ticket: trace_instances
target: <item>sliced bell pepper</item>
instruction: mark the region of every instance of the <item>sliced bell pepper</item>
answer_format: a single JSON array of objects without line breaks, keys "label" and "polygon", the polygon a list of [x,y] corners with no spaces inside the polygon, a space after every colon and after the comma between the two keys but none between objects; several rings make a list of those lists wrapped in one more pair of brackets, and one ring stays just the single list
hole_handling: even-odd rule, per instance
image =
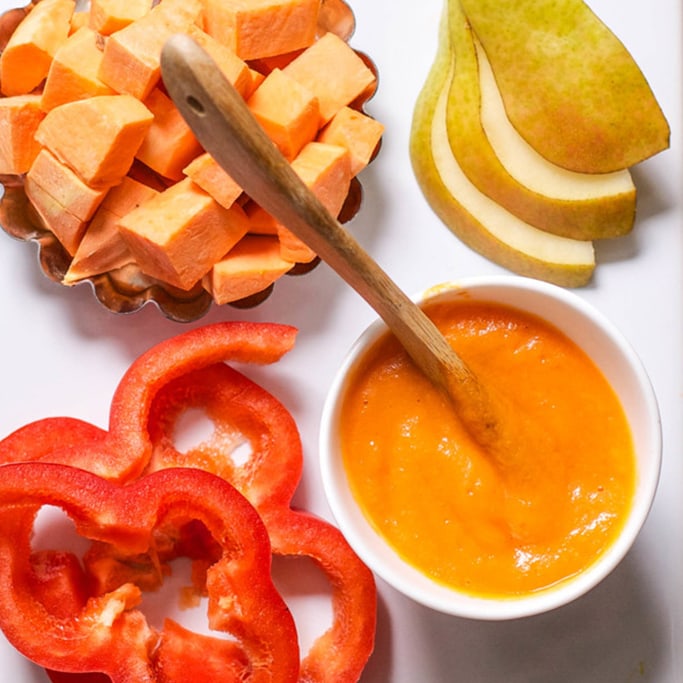
[{"label": "sliced bell pepper", "polygon": [[110,440],[122,459],[121,468],[129,478],[140,475],[147,465],[152,455],[147,434],[147,418],[152,400],[160,388],[173,379],[196,369],[220,362],[239,362],[255,364],[266,364],[275,362],[293,347],[296,335],[296,328],[286,325],[230,321],[201,327],[168,339],[153,347],[134,361],[118,385],[111,403],[109,426]]},{"label": "sliced bell pepper", "polygon": [[[341,683],[357,681],[373,649],[376,624],[376,590],[373,575],[352,550],[339,530],[319,517],[291,509],[291,500],[300,477],[302,461],[301,442],[291,415],[272,395],[233,368],[220,364],[191,372],[174,379],[160,389],[152,402],[145,434],[149,435],[154,456],[150,462],[150,469],[179,466],[198,466],[214,472],[227,479],[241,491],[258,510],[268,529],[274,554],[278,555],[310,557],[326,575],[332,589],[333,623],[330,629],[318,637],[302,661],[301,681],[321,683]],[[183,412],[190,408],[201,409],[214,424],[214,435],[183,454],[174,445],[175,427]],[[237,467],[229,457],[230,449],[247,438],[251,451],[251,456]]]},{"label": "sliced bell pepper", "polygon": [[[273,395],[232,367],[219,363],[185,374],[170,381],[157,391],[150,405],[142,431],[150,441],[147,447],[153,454],[148,465],[148,471],[177,466],[201,467],[231,481],[259,510],[288,507],[302,476],[303,454],[299,432],[292,415]],[[187,410],[198,409],[213,423],[213,435],[202,443],[182,453],[175,448],[174,436],[177,424]],[[233,454],[241,449],[248,452],[248,457],[242,457],[235,461]]]},{"label": "sliced bell pepper", "polygon": [[[300,664],[300,681],[314,683],[352,683],[358,680],[373,648],[376,623],[376,589],[372,575],[336,528],[318,517],[291,509],[291,500],[301,478],[303,459],[300,437],[292,416],[273,396],[222,361],[273,363],[292,347],[296,331],[290,327],[269,323],[218,323],[185,333],[155,346],[133,363],[118,386],[111,407],[108,432],[68,419],[39,421],[20,430],[0,444],[0,462],[51,460],[96,470],[102,477],[120,482],[142,481],[157,471],[177,467],[203,469],[230,482],[251,502],[266,525],[274,554],[310,557],[326,575],[332,588],[333,624],[327,632],[319,636]],[[163,580],[166,564],[180,553],[193,558],[196,588],[206,585],[207,569],[220,555],[221,548],[200,528],[189,525],[175,531],[160,524],[156,531],[154,551],[131,556],[129,549],[95,541],[83,560],[92,597],[111,594],[123,586],[134,584],[146,590],[155,588]],[[177,680],[170,671],[180,672],[184,661],[201,660],[207,677],[226,656],[217,654],[209,660],[198,655],[203,645],[203,638],[176,625],[165,630],[167,642],[184,642],[185,659],[169,646],[161,650],[168,682]],[[201,408],[216,426],[213,437],[185,453],[176,450],[172,436],[176,423],[187,409]],[[100,674],[65,674],[47,671],[59,683],[101,683]],[[231,453],[238,442],[249,443],[250,457],[234,462]],[[24,506],[21,515],[32,517],[31,508]]]},{"label": "sliced bell pepper", "polygon": [[[68,417],[51,417],[32,422],[18,429],[0,441],[0,464],[44,460],[55,463],[69,464],[83,468],[106,477],[111,469],[111,460],[116,463],[113,467],[118,468],[118,456],[107,453],[108,432],[82,420]],[[90,444],[91,448],[87,451],[82,448],[84,443]]]},{"label": "sliced bell pepper", "polygon": [[[31,551],[32,516],[11,513],[47,505],[58,505],[72,518],[79,534],[133,555],[153,551],[156,529],[167,524],[181,527],[194,519],[204,525],[222,551],[207,573],[209,627],[232,634],[240,646],[224,646],[218,638],[212,663],[226,674],[225,680],[297,682],[299,663],[296,628],[290,612],[272,582],[270,574],[271,551],[267,531],[255,509],[235,488],[217,476],[194,468],[168,469],[151,474],[123,487],[84,470],[61,464],[33,462],[4,465],[0,485],[0,626],[13,646],[39,665],[65,672],[102,672],[114,683],[141,683],[178,680],[167,676],[163,667],[183,661],[186,640],[174,625],[157,633],[136,608],[141,590],[129,582],[110,592],[89,598],[79,610],[77,597],[70,605],[76,610],[54,609],[39,586],[46,582],[44,567],[36,573]],[[70,580],[60,573],[60,591],[70,595],[79,581],[65,587]],[[185,669],[184,678],[195,673]]]}]

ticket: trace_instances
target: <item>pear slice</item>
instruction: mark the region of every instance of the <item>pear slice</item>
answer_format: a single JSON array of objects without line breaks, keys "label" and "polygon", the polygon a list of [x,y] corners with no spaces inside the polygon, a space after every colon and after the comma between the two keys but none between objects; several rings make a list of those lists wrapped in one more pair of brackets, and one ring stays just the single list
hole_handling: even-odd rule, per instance
[{"label": "pear slice", "polygon": [[446,107],[453,71],[453,61],[448,34],[447,15],[442,19],[436,57],[415,105],[410,138],[410,156],[416,178],[426,199],[436,214],[464,243],[490,260],[518,274],[545,280],[565,287],[579,287],[589,282],[595,267],[593,243],[554,235],[533,227],[507,211],[476,188],[463,173],[451,151],[446,123]]},{"label": "pear slice", "polygon": [[450,144],[457,162],[468,177],[482,192],[525,221],[546,231],[575,239],[586,240],[610,238],[627,234],[635,224],[636,190],[628,169],[608,174],[590,174],[576,173],[552,164],[530,147],[509,122],[489,63],[462,10],[459,0],[448,0],[450,43],[455,65],[448,99],[447,122]]},{"label": "pear slice", "polygon": [[544,158],[561,167],[584,173],[605,173],[630,167],[668,147],[670,133],[668,124],[643,74],[626,48],[582,0],[460,0],[463,9],[489,60],[504,102],[508,117],[521,136]]}]

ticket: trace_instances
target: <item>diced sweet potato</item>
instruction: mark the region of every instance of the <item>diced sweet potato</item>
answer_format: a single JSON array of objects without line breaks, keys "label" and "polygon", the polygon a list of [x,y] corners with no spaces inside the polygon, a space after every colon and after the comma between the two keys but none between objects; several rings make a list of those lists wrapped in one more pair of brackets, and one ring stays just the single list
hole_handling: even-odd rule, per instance
[{"label": "diced sweet potato", "polygon": [[283,258],[290,259],[297,263],[309,263],[315,259],[316,255],[313,250],[288,229],[280,224],[278,224],[277,236],[280,246],[280,253]]},{"label": "diced sweet potato", "polygon": [[265,76],[274,69],[282,69],[303,52],[303,49],[295,50],[294,51],[282,54],[278,54],[268,57],[252,60],[250,60],[250,65],[260,73],[261,73]]},{"label": "diced sweet potato", "polygon": [[89,27],[103,35],[109,35],[121,29],[144,16],[149,12],[152,6],[152,0],[90,0]]},{"label": "diced sweet potato", "polygon": [[374,73],[346,42],[331,32],[325,34],[286,66],[283,71],[308,89],[318,98],[322,123],[327,123],[342,107],[348,105],[362,94],[374,87],[376,80]]},{"label": "diced sweet potato", "polygon": [[331,213],[337,215],[348,193],[351,177],[369,162],[383,130],[380,124],[347,106],[374,87],[375,75],[343,40],[326,34],[319,23],[321,0],[89,0],[35,0],[0,60],[0,174],[25,175],[25,191],[39,218],[73,256],[63,284],[71,284],[109,270],[157,279],[177,294],[208,289],[219,304],[261,293],[297,262],[310,262],[316,254],[246,196],[241,188],[202,148],[160,82],[160,56],[164,42],[173,34],[186,33],[205,49],[244,99],[265,131]]},{"label": "diced sweet potato", "polygon": [[249,233],[257,235],[270,235],[277,236],[279,222],[270,214],[257,204],[251,200],[246,202],[244,208],[250,223]]},{"label": "diced sweet potato", "polygon": [[[351,178],[351,165],[349,151],[344,147],[317,142],[308,143],[292,163],[292,167],[303,181],[312,191],[330,213],[335,217],[339,214],[349,190]],[[261,207],[251,204],[247,210],[251,226],[249,231],[256,234],[277,234],[281,244],[281,256],[286,260],[295,262],[306,263],[314,259],[317,254]]]},{"label": "diced sweet potato", "polygon": [[88,278],[120,268],[133,262],[134,258],[120,234],[118,228],[118,218],[106,211],[98,211],[93,219],[87,226],[67,271],[61,282],[66,285],[72,285]]},{"label": "diced sweet potato", "polygon": [[265,78],[265,74],[257,70],[250,66],[251,83],[249,91],[244,94],[244,99],[248,100],[249,98],[256,90],[262,83]]},{"label": "diced sweet potato", "polygon": [[350,155],[347,149],[341,146],[316,142],[311,142],[305,146],[297,157],[292,163],[292,167],[303,181],[313,192],[332,215],[337,216],[342,207],[349,190],[351,175]]},{"label": "diced sweet potato", "polygon": [[293,51],[310,45],[315,40],[320,0],[205,0],[205,29],[219,41],[233,49],[237,55],[246,60],[250,60]]},{"label": "diced sweet potato", "polygon": [[46,229],[50,230],[69,253],[73,254],[79,243],[87,225],[85,221],[68,212],[60,203],[39,185],[35,184],[27,177],[24,187],[25,192],[33,207],[41,219]]},{"label": "diced sweet potato", "polygon": [[41,84],[47,75],[52,59],[58,48],[68,37],[70,29],[70,20],[75,8],[75,0],[43,0],[35,5],[13,33],[0,57],[0,88],[3,94],[7,96],[30,93]]},{"label": "diced sweet potato", "polygon": [[209,154],[205,152],[196,158],[184,169],[184,173],[225,208],[230,208],[242,193],[242,189],[237,183]]},{"label": "diced sweet potato", "polygon": [[247,101],[248,107],[267,134],[287,159],[293,159],[306,143],[314,139],[320,127],[320,113],[317,99],[309,90],[287,75],[284,71],[277,69],[270,73]]},{"label": "diced sweet potato", "polygon": [[36,158],[26,176],[26,181],[38,185],[49,194],[70,213],[83,221],[87,221],[91,218],[106,195],[107,189],[94,189],[87,185],[67,166],[61,162],[46,149],[42,149]]},{"label": "diced sweet potato", "polygon": [[119,232],[118,223],[122,217],[156,195],[157,191],[127,176],[120,184],[110,190],[87,227],[63,280],[64,284],[71,284],[95,275],[119,268],[133,261],[133,256]]},{"label": "diced sweet potato", "polygon": [[99,43],[101,39],[96,32],[87,27],[82,27],[70,36],[57,51],[51,64],[43,90],[41,106],[46,112],[64,103],[95,96],[115,94],[113,90],[99,79],[97,75],[102,58],[102,51]]},{"label": "diced sweet potato", "polygon": [[292,268],[294,264],[281,258],[279,242],[277,237],[246,235],[220,260],[202,280],[204,286],[211,294],[215,302],[219,305],[240,300],[264,290]]},{"label": "diced sweet potato", "polygon": [[45,116],[44,112],[40,108],[40,95],[29,94],[0,98],[0,174],[19,175],[27,172],[41,148],[40,144],[34,138],[38,126]]},{"label": "diced sweet potato", "polygon": [[237,56],[235,52],[198,27],[192,26],[187,33],[210,55],[226,78],[245,99],[255,89],[252,81],[252,70],[243,59]]},{"label": "diced sweet potato", "polygon": [[384,131],[384,126],[377,120],[361,112],[344,106],[320,132],[317,139],[321,142],[345,147],[349,151],[351,160],[351,175],[355,176],[369,164]]},{"label": "diced sweet potato", "polygon": [[164,0],[144,16],[109,36],[105,46],[103,59],[99,71],[101,80],[118,92],[131,95],[141,100],[145,99],[160,80],[160,56],[163,45],[170,36],[176,33],[185,33],[200,19],[202,10],[201,0]]},{"label": "diced sweet potato", "polygon": [[158,190],[130,176],[125,176],[121,183],[110,190],[102,203],[100,208],[109,212],[118,218],[122,218],[159,194]]},{"label": "diced sweet potato", "polygon": [[73,12],[70,22],[70,34],[74,33],[81,28],[88,26],[90,14],[88,10],[78,10]]},{"label": "diced sweet potato", "polygon": [[180,180],[183,176],[183,168],[193,159],[201,153],[202,149],[194,134],[170,98],[159,88],[155,88],[144,101],[145,106],[152,112],[154,119],[136,155],[138,159],[163,176],[173,180]]},{"label": "diced sweet potato", "polygon": [[187,177],[119,219],[119,229],[142,271],[151,277],[161,280],[181,289],[188,290],[198,282],[248,231],[248,221],[242,209],[236,204],[229,209],[224,208]]},{"label": "diced sweet potato", "polygon": [[139,100],[127,95],[115,95],[94,97],[65,104],[51,110],[39,125],[36,134],[36,140],[79,175],[84,182],[92,187],[109,187],[118,183],[126,174],[153,120],[151,112]]}]

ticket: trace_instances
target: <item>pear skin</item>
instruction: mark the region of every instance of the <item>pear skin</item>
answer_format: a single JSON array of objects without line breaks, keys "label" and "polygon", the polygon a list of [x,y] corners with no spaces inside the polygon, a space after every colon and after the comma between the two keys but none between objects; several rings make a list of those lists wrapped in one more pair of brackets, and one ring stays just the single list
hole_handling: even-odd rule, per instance
[{"label": "pear skin", "polygon": [[579,174],[551,164],[528,145],[509,122],[492,72],[458,0],[448,0],[449,37],[454,60],[454,72],[448,97],[447,120],[448,134],[453,153],[459,165],[474,185],[492,199],[529,224],[555,234],[579,240],[603,239],[624,235],[632,229],[635,217],[636,190],[628,170],[605,174]]},{"label": "pear skin", "polygon": [[630,167],[669,147],[670,130],[666,119],[645,77],[627,49],[582,0],[460,0],[463,10],[488,58],[502,96],[508,117],[521,136],[542,156],[554,164],[580,173],[606,173]]},{"label": "pear skin", "polygon": [[581,287],[591,279],[595,266],[594,250],[591,242],[575,240],[551,234],[529,225],[507,211],[477,189],[468,179],[458,165],[451,151],[446,124],[446,103],[453,71],[453,61],[449,38],[447,17],[443,17],[441,24],[436,57],[415,105],[410,138],[410,156],[416,178],[427,201],[437,216],[468,246],[490,260],[518,274],[548,281],[565,287]]}]

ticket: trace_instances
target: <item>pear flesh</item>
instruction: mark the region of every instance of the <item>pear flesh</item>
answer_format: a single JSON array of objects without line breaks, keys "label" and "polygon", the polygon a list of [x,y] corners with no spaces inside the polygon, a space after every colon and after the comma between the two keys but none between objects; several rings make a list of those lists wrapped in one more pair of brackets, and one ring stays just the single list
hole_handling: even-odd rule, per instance
[{"label": "pear flesh", "polygon": [[581,173],[607,173],[628,168],[669,147],[669,126],[643,74],[626,48],[582,0],[460,0],[463,10],[487,56],[496,79],[510,122],[531,147],[553,164]]},{"label": "pear flesh", "polygon": [[416,104],[410,141],[410,153],[416,178],[430,206],[441,219],[462,241],[487,258],[519,274],[549,281],[562,286],[577,287],[584,285],[591,279],[595,266],[593,244],[589,241],[575,240],[555,235],[531,226],[509,212],[477,189],[463,172],[451,151],[446,120],[446,111],[451,82],[454,72],[447,17],[442,20],[437,56]]},{"label": "pear flesh", "polygon": [[533,149],[517,132],[507,118],[491,67],[458,2],[454,0],[448,3],[449,38],[455,64],[448,98],[447,121],[449,139],[453,153],[465,174],[482,192],[531,225],[559,235],[582,240],[611,238],[628,233],[633,227],[636,204],[636,192],[630,173],[627,169],[608,174],[581,174],[553,165]]}]

